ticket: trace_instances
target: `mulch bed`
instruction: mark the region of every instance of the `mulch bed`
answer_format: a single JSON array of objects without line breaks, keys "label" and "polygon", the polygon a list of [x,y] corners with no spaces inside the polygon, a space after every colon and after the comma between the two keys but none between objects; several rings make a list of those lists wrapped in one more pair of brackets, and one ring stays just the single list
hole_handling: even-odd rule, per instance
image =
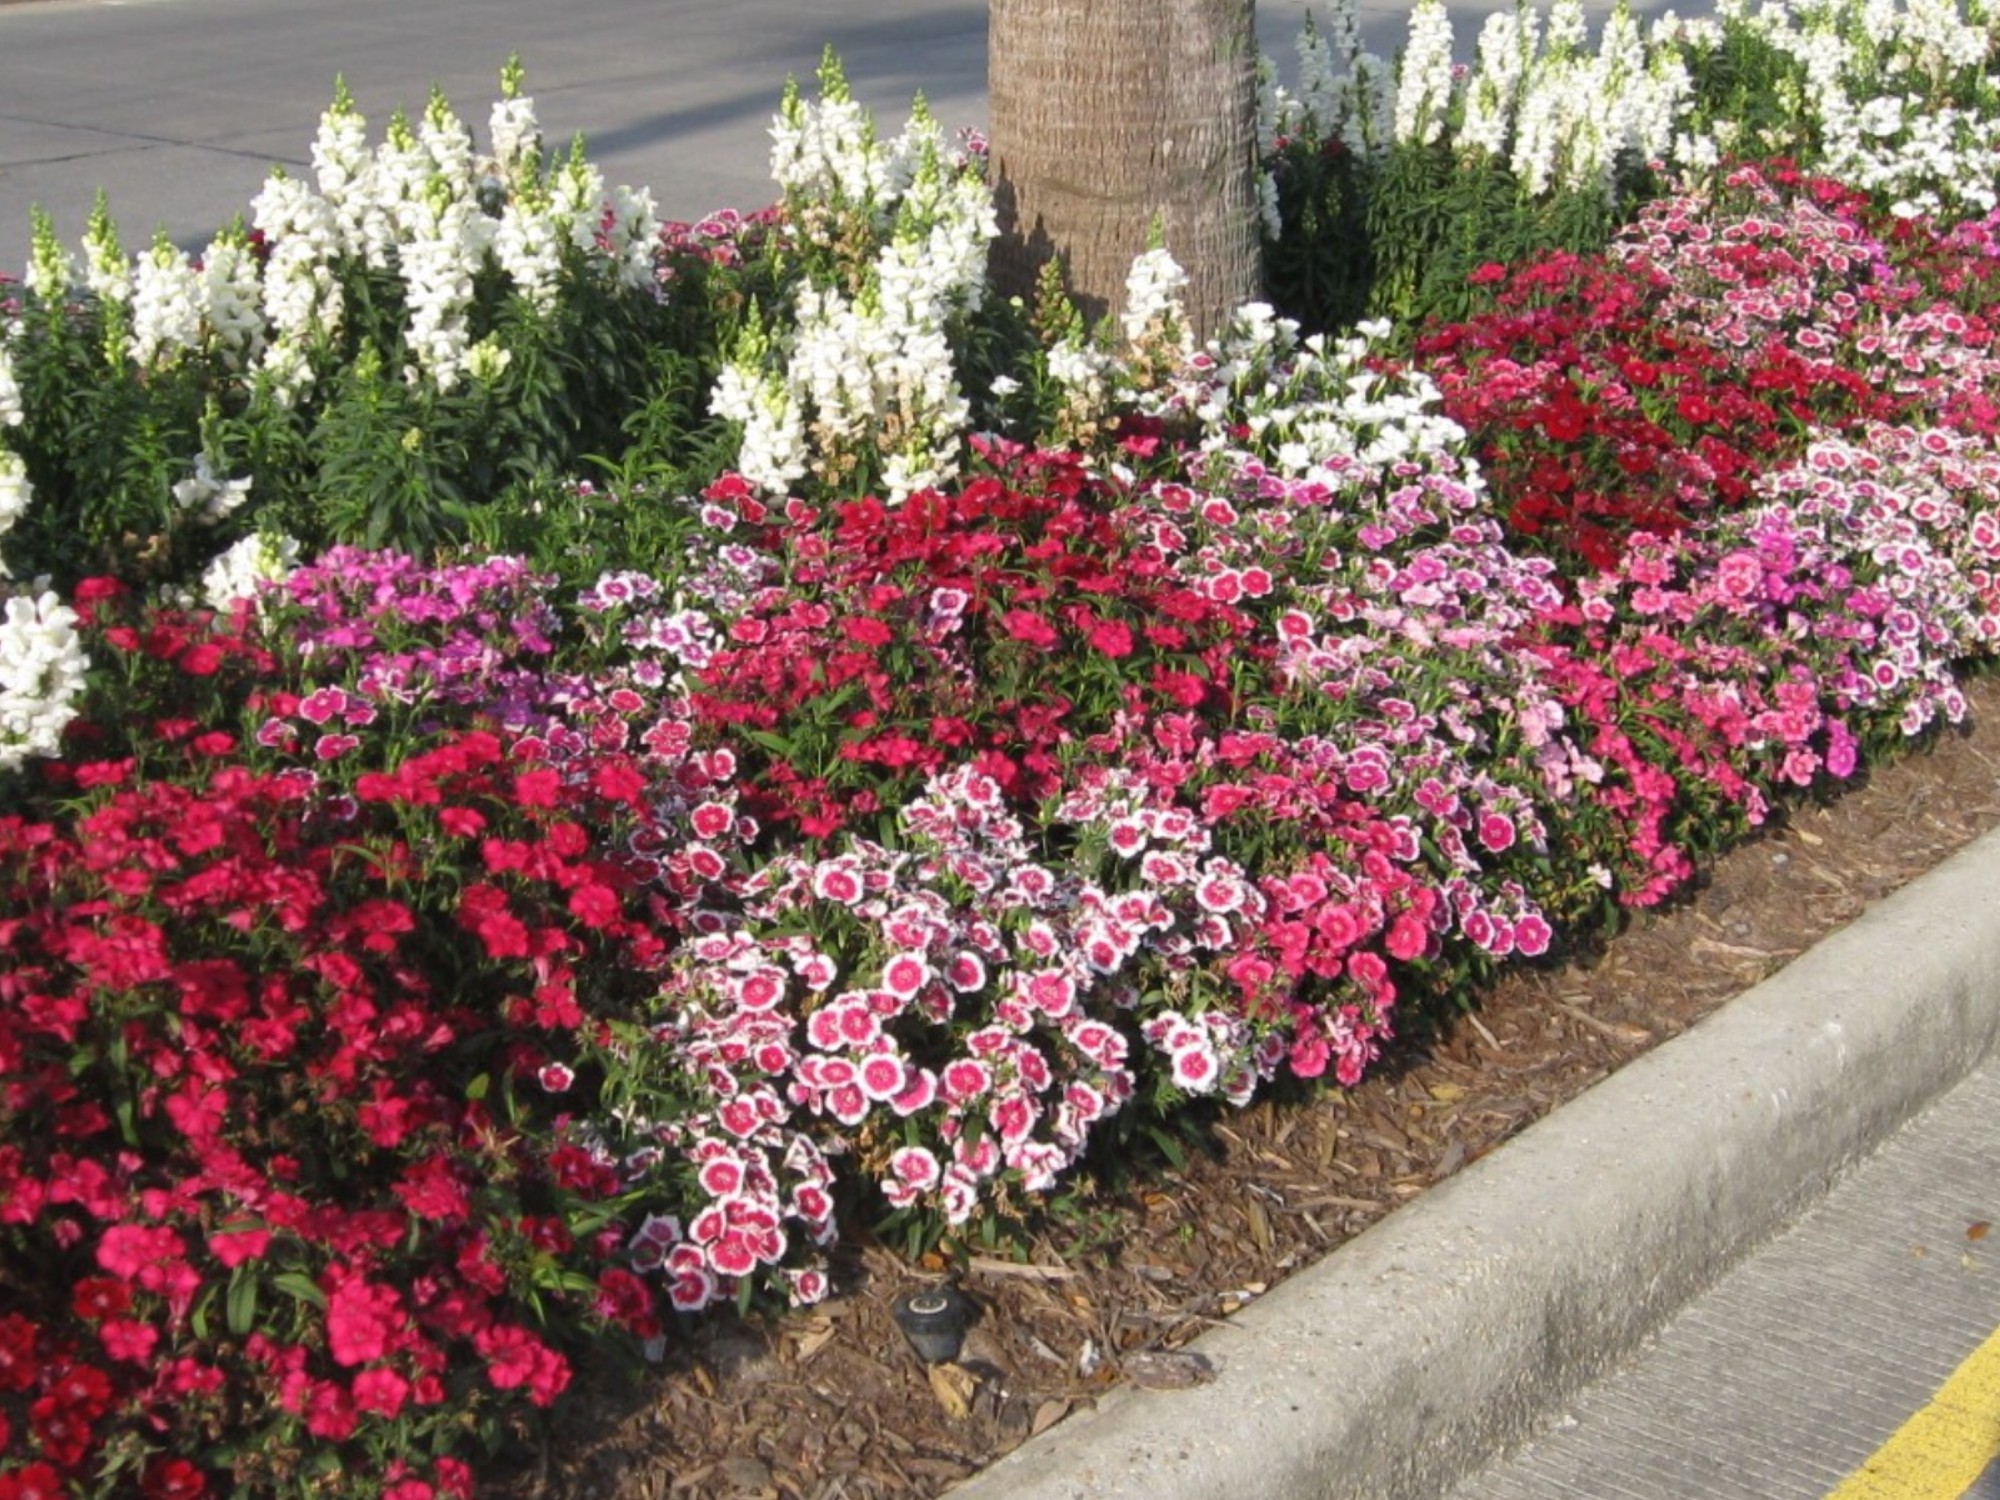
[{"label": "mulch bed", "polygon": [[[1025,1240],[956,1266],[915,1264],[865,1239],[844,1252],[838,1297],[823,1306],[768,1323],[712,1317],[694,1326],[657,1376],[635,1391],[587,1381],[574,1415],[528,1468],[491,1489],[506,1500],[722,1500],[928,1500],[1122,1380],[1164,1386],[1201,1377],[1177,1347],[1651,1047],[1671,1038],[2000,821],[2000,679],[1969,683],[1973,728],[1946,734],[1830,803],[1793,808],[1785,823],[1718,862],[1689,901],[1641,918],[1600,953],[1511,974],[1467,1016],[1424,1042],[1406,1045],[1355,1090],[1214,1117],[1183,1167],[1136,1165],[1131,1180],[1040,1226]],[[889,1316],[896,1295],[951,1274],[980,1310],[957,1367],[925,1369]]]}]

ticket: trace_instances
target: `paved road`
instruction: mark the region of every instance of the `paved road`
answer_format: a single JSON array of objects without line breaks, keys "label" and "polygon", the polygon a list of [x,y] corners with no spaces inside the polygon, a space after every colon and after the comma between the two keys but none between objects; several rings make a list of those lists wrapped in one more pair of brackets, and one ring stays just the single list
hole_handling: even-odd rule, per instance
[{"label": "paved road", "polygon": [[[921,89],[947,126],[984,122],[986,0],[445,0],[0,0],[0,269],[18,272],[25,259],[31,205],[47,207],[66,241],[80,234],[98,186],[105,188],[128,249],[138,249],[159,226],[191,246],[248,205],[273,163],[303,171],[317,119],[341,73],[377,135],[394,107],[421,108],[434,81],[480,134],[505,56],[520,53],[546,136],[554,143],[580,131],[610,180],[651,187],[666,215],[691,218],[720,206],[753,207],[769,200],[766,128],[787,74],[809,75],[829,42],[841,53],[859,96],[893,129]],[[1258,26],[1267,51],[1288,60],[1307,0],[1262,0]],[[1385,54],[1400,41],[1405,12],[1398,0],[1375,0],[1370,33]]]},{"label": "paved road", "polygon": [[2000,1500],[2000,1380],[2000,1240],[1990,1233],[2000,1214],[2000,1068],[1990,1061],[1850,1173],[1811,1211],[1676,1315],[1653,1343],[1616,1374],[1580,1395],[1554,1424],[1521,1452],[1452,1490],[1449,1500],[1980,1500]]}]

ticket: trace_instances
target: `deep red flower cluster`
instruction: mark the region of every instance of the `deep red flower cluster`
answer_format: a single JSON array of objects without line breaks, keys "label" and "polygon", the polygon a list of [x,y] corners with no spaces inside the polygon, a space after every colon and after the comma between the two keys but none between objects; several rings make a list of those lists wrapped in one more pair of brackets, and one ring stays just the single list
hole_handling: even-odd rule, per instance
[{"label": "deep red flower cluster", "polygon": [[[396,1476],[406,1500],[471,1492],[461,1450],[476,1424],[555,1401],[569,1380],[568,1357],[550,1340],[609,1324],[640,1340],[661,1332],[654,1303],[596,1232],[624,1179],[563,1123],[590,1096],[567,1065],[666,949],[655,922],[635,916],[629,859],[603,842],[641,799],[630,757],[609,751],[561,786],[534,739],[477,729],[440,732],[406,751],[391,737],[356,739],[346,794],[327,786],[309,744],[264,748],[186,714],[125,726],[147,752],[69,766],[70,808],[57,817],[0,817],[0,1255],[33,1298],[0,1314],[0,1447],[35,1460],[0,1477],[0,1493],[31,1494],[93,1475],[109,1453],[148,1455],[137,1482],[145,1496],[209,1494],[213,1482],[281,1484],[310,1453],[350,1453],[356,1473],[380,1476],[393,1456],[447,1455]],[[116,590],[89,588],[101,640],[170,696],[176,685],[251,694],[251,716],[312,713],[308,696],[264,684],[274,660],[230,631],[124,620]],[[438,936],[456,927],[477,941],[441,949]]]},{"label": "deep red flower cluster", "polygon": [[1636,531],[1672,532],[1707,512],[1741,503],[1760,469],[1801,449],[1807,432],[1907,417],[1917,394],[1867,379],[1855,347],[1873,318],[1902,305],[1916,290],[1868,249],[1859,198],[1779,174],[1779,186],[1746,167],[1731,178],[1719,207],[1670,198],[1654,204],[1602,255],[1559,253],[1515,268],[1495,268],[1492,311],[1420,337],[1416,351],[1443,391],[1447,412],[1470,432],[1492,487],[1516,530],[1593,568],[1614,565],[1622,538]]}]

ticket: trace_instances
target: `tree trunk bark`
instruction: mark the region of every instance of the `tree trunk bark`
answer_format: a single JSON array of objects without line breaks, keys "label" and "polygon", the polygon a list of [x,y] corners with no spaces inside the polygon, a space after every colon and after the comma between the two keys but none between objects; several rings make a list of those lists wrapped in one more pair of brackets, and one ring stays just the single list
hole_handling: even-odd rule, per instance
[{"label": "tree trunk bark", "polygon": [[1027,296],[1043,261],[1061,256],[1069,289],[1080,310],[1092,320],[1122,307],[1125,276],[1157,221],[1167,249],[1190,275],[1185,303],[1198,337],[1216,330],[1232,308],[1261,290],[1260,239],[1256,194],[1256,65],[1253,0],[990,0],[988,112],[992,178],[1002,233],[992,260],[1002,290]]}]

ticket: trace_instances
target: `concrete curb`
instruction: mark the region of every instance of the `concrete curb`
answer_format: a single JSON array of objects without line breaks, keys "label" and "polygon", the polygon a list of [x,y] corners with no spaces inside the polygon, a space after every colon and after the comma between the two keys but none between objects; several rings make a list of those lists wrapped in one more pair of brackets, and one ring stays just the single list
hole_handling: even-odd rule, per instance
[{"label": "concrete curb", "polygon": [[1527,1430],[1823,1190],[1831,1176],[1972,1070],[2000,1038],[2000,833],[1992,833],[1867,913],[1689,1032],[1643,1057],[1266,1296],[1196,1344],[1221,1370],[1213,1383],[1180,1392],[1119,1391],[953,1490],[950,1500],[1428,1500]]}]

